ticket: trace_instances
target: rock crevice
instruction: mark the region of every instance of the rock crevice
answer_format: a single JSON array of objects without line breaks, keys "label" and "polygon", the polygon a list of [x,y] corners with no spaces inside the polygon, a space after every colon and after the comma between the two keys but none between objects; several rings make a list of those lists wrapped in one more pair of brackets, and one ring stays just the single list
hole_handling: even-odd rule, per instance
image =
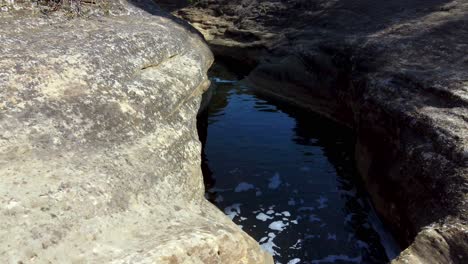
[{"label": "rock crevice", "polygon": [[[224,0],[202,1],[196,5],[178,10],[173,13],[188,21],[202,33],[210,44],[214,53],[235,65],[241,63],[253,68],[246,79],[257,90],[315,111],[352,127],[356,132],[356,162],[377,210],[403,246],[408,247],[395,262],[404,263],[409,260],[413,263],[463,263],[468,257],[467,213],[468,177],[467,161],[468,137],[467,69],[466,52],[468,45],[468,3],[455,0],[407,1],[344,0],[326,1],[270,1],[266,0],[230,1]],[[437,242],[440,235],[445,241]]]}]

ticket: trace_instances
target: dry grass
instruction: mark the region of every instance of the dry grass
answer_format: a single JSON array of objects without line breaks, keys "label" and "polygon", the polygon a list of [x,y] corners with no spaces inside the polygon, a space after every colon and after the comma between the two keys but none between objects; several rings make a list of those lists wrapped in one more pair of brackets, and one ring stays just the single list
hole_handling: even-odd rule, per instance
[{"label": "dry grass", "polygon": [[69,12],[72,16],[80,16],[86,14],[90,10],[94,9],[99,9],[105,13],[109,13],[110,1],[112,0],[39,0],[35,2],[37,2],[39,6],[43,7],[45,9],[44,12],[48,13],[60,10]]}]

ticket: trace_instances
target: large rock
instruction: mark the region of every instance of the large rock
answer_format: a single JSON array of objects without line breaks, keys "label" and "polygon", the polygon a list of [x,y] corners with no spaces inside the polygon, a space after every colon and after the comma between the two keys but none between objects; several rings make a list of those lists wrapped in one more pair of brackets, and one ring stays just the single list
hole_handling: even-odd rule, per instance
[{"label": "large rock", "polygon": [[396,262],[418,259],[423,263],[465,263],[468,258],[468,166],[468,19],[468,2],[461,0],[417,0],[413,1],[361,0],[298,0],[284,1],[262,0],[201,0],[194,6],[178,10],[177,15],[191,22],[208,40],[215,54],[228,60],[235,66],[241,64],[253,69],[247,79],[257,90],[302,106],[349,125],[357,132],[356,157],[357,163],[376,208],[403,246],[411,245]]},{"label": "large rock", "polygon": [[102,13],[114,14],[107,16],[87,13],[90,17],[67,20],[68,11],[50,12],[47,16],[20,5],[0,14],[0,259],[1,263],[258,263],[271,263],[272,259],[249,237],[204,198],[204,189],[200,165],[201,152],[196,127],[196,118],[202,95],[209,85],[206,73],[213,60],[212,54],[198,34],[190,31],[187,25],[175,22],[155,7],[141,1],[134,1],[134,6],[123,1]]}]

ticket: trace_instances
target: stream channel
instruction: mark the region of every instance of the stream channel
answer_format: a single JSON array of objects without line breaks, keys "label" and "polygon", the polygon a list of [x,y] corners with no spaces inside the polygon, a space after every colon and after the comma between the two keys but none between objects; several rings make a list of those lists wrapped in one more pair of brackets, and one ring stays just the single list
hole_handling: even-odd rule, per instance
[{"label": "stream channel", "polygon": [[354,142],[351,130],[315,114],[258,95],[241,81],[242,77],[228,71],[226,67],[216,63],[210,73],[213,95],[208,107],[198,119],[200,137],[203,144],[203,169],[206,188],[206,197],[218,207],[246,232],[260,243],[262,247],[273,255],[276,263],[288,264],[303,263],[385,263],[399,253],[399,248],[374,211],[354,165]]}]

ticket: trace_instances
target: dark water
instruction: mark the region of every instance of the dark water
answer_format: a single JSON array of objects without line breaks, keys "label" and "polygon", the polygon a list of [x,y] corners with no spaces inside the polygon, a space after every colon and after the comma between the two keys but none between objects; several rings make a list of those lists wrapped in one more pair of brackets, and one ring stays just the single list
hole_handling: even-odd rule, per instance
[{"label": "dark water", "polygon": [[210,72],[216,89],[207,112],[199,120],[201,139],[205,141],[203,167],[207,189],[207,197],[261,244],[263,248],[273,254],[277,263],[384,263],[398,253],[397,247],[376,216],[361,185],[353,163],[353,135],[349,130],[317,116],[257,96],[246,86],[235,80],[239,79],[218,65]]}]

